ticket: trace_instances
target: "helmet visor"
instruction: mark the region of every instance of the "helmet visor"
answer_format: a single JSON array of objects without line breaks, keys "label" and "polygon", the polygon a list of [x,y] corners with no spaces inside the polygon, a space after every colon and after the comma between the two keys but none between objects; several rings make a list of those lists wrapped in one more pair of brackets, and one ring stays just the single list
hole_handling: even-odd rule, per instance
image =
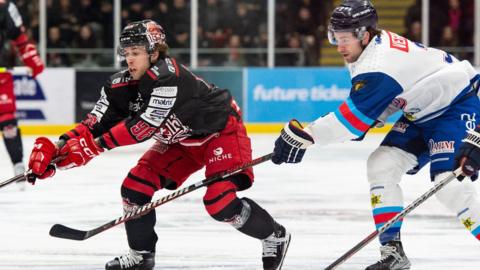
[{"label": "helmet visor", "polygon": [[[347,45],[353,43],[351,42],[356,42],[363,39],[364,36],[366,31],[366,27],[354,28],[347,28],[335,29],[330,24],[328,27],[328,39],[330,44],[335,45]],[[339,38],[339,35],[335,36],[335,33],[352,33],[352,35],[341,35]]]}]

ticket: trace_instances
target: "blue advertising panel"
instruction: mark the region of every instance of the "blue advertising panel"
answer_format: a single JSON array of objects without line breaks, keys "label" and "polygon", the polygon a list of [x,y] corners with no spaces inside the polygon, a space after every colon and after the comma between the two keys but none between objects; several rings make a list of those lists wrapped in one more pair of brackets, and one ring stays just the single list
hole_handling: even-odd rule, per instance
[{"label": "blue advertising panel", "polygon": [[266,123],[285,122],[293,118],[295,118],[302,122],[310,122],[327,113],[334,110],[348,97],[351,85],[349,73],[347,69],[342,67],[336,68],[277,68],[273,69],[263,68],[248,68],[246,79],[246,104],[244,104],[244,114],[246,117],[246,121],[253,123]]}]

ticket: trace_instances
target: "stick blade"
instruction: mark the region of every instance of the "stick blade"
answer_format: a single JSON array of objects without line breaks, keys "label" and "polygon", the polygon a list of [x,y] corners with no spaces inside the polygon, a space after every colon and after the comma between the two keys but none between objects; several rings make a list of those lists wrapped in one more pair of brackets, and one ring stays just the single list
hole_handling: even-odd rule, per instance
[{"label": "stick blade", "polygon": [[66,226],[60,224],[56,224],[51,227],[49,234],[53,237],[62,238],[72,240],[84,240],[88,238],[87,235],[87,231],[78,230],[70,228]]}]

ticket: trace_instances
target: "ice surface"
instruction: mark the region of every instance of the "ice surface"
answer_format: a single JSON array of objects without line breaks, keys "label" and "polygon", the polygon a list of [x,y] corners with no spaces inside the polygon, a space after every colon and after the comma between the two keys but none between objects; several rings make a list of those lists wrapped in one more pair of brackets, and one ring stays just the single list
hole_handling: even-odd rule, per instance
[{"label": "ice surface", "polygon": [[[30,269],[41,270],[104,269],[105,262],[128,251],[123,225],[117,227],[84,241],[76,241],[52,238],[47,233],[53,224],[58,223],[84,230],[92,229],[121,215],[120,186],[124,177],[151,142],[128,147],[113,150],[93,160],[88,166],[60,172],[52,179],[39,181],[34,187],[30,186],[22,193],[14,184],[0,190],[0,270]],[[382,135],[369,135],[363,143],[351,142],[320,148],[316,147],[309,150],[302,164],[277,166],[269,162],[255,167],[256,181],[252,188],[238,194],[255,200],[291,231],[292,241],[283,270],[294,270],[323,269],[373,231],[365,166],[368,155],[380,142]],[[227,225],[217,222],[207,215],[202,202],[203,188],[157,208],[157,231],[159,238],[157,246],[156,269],[244,270],[261,269],[261,245],[259,241],[242,235]],[[480,244],[435,198],[431,198],[404,219],[403,240],[406,252],[412,262],[414,270],[447,270],[460,268],[464,270],[480,269]],[[426,169],[415,176],[406,176],[402,182],[406,204],[410,203],[431,187]],[[379,258],[378,244],[375,240],[337,269],[362,269]],[[266,154],[273,149],[274,135],[252,135],[254,157]],[[4,145],[0,144],[0,180],[10,178],[13,172]],[[25,156],[29,154],[34,137],[24,137]],[[191,176],[186,185],[203,179],[203,171]],[[167,195],[170,191],[159,191],[154,198]],[[480,182],[475,182],[471,187],[480,190]]]}]

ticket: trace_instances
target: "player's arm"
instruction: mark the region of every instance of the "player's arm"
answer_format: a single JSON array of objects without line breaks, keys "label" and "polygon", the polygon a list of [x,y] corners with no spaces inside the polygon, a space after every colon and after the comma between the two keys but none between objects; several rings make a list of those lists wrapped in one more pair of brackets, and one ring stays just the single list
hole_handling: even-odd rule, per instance
[{"label": "player's arm", "polygon": [[151,138],[157,131],[170,114],[179,101],[179,96],[178,87],[167,83],[168,79],[160,78],[153,82],[141,80],[140,89],[150,89],[144,104],[137,114],[133,117],[116,125],[98,139],[101,146],[108,149],[112,149],[119,146],[124,146],[143,142]]},{"label": "player's arm", "polygon": [[[282,130],[282,134],[275,142],[274,154],[272,161],[277,164],[285,163],[295,163],[300,162],[307,147],[314,143],[322,146],[337,142],[342,142],[361,137],[367,132],[378,117],[383,113],[394,98],[403,91],[401,86],[391,77],[383,73],[367,73],[355,77],[352,81],[352,88],[349,97],[333,112],[319,118],[303,129],[296,129],[296,135],[301,134],[303,139],[310,137],[309,143],[302,142],[301,140],[295,140],[294,136],[284,136],[283,134],[293,134],[289,129],[289,124]],[[298,154],[292,158],[292,152],[298,152]]]},{"label": "player's arm", "polygon": [[24,27],[22,18],[15,4],[11,1],[7,1],[7,3],[2,8],[6,9],[5,26],[6,37],[13,41],[19,52],[20,57],[26,66],[28,66],[32,71],[32,76],[35,77],[44,70],[44,64],[40,58],[36,47],[32,41],[28,37],[25,32],[25,27]]},{"label": "player's arm", "polygon": [[29,168],[37,178],[42,179],[53,176],[55,172],[55,167],[50,164],[54,158],[60,157],[62,160],[56,163],[57,167],[63,169],[83,165],[100,153],[104,151],[94,139],[103,134],[128,115],[128,110],[119,108],[128,108],[128,96],[121,92],[127,89],[113,89],[111,86],[111,80],[108,80],[102,88],[101,95],[94,108],[87,116],[84,120],[73,129],[61,135],[58,141],[54,143],[45,137],[36,138],[29,160]]}]

